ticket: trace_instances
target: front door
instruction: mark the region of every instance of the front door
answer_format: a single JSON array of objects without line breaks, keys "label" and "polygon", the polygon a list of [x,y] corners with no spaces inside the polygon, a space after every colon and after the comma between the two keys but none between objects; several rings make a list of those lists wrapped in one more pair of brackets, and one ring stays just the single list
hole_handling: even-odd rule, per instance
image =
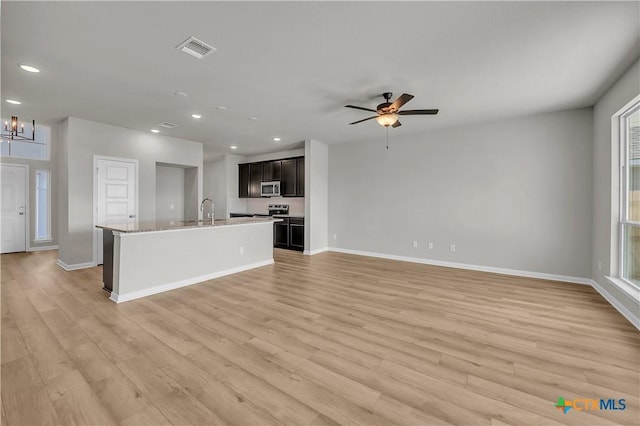
[{"label": "front door", "polygon": [[[109,225],[130,223],[136,220],[136,169],[135,161],[98,159],[96,174],[97,179],[96,190],[96,225]],[[96,254],[97,264],[103,264],[103,233],[101,229],[96,229],[97,250]]]},{"label": "front door", "polygon": [[21,252],[26,251],[26,241],[27,207],[26,203],[27,197],[27,168],[23,166],[19,166],[4,164],[0,166],[1,173],[0,180],[0,213],[1,217],[0,240],[1,240],[0,249],[1,253]]}]

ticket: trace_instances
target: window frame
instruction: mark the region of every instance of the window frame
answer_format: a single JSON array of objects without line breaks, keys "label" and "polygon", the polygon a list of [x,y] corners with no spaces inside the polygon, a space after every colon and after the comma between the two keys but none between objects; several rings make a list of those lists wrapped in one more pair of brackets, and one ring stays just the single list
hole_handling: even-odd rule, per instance
[{"label": "window frame", "polygon": [[[39,168],[35,170],[34,189],[34,203],[35,207],[34,212],[34,243],[50,242],[53,241],[51,225],[51,206],[52,202],[51,197],[51,170],[49,169]],[[39,237],[37,236],[39,225],[39,193],[39,188],[38,173],[45,173],[47,177],[46,184],[46,225],[47,235],[44,237]]]},{"label": "window frame", "polygon": [[[52,129],[50,126],[36,123],[36,141],[28,141],[14,140],[11,142],[10,139],[4,137],[0,139],[2,144],[8,144],[8,155],[2,155],[0,150],[0,158],[6,158],[21,159],[41,161],[51,161],[51,137]],[[26,143],[41,145],[45,145],[46,154],[45,158],[29,156],[12,155],[11,143]],[[7,120],[2,117],[1,124],[3,125]],[[47,130],[43,135],[43,132],[37,130],[43,128]],[[29,127],[32,123],[25,122]]]},{"label": "window frame", "polygon": [[627,242],[625,236],[625,231],[629,228],[636,228],[640,229],[640,222],[636,222],[629,219],[629,198],[630,176],[630,145],[629,130],[627,122],[627,118],[640,110],[640,95],[632,101],[629,106],[622,110],[617,116],[618,138],[618,144],[620,152],[619,179],[619,196],[618,233],[618,254],[617,265],[618,269],[617,278],[637,289],[640,288],[640,285],[626,278]]}]

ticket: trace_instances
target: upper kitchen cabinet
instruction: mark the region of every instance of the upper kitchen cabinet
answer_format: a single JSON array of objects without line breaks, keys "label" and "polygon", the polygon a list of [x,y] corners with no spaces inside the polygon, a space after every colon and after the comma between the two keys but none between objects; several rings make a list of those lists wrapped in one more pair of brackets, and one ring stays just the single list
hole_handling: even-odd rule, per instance
[{"label": "upper kitchen cabinet", "polygon": [[297,159],[293,158],[293,159],[282,160],[281,171],[281,195],[286,197],[287,196],[297,196]]},{"label": "upper kitchen cabinet", "polygon": [[263,163],[263,171],[262,180],[266,182],[273,181],[273,162],[268,161]]},{"label": "upper kitchen cabinet", "polygon": [[257,198],[261,197],[261,182],[277,181],[281,181],[281,196],[286,197],[304,197],[304,157],[298,157],[279,160],[274,160],[262,162],[239,164],[239,198]]},{"label": "upper kitchen cabinet", "polygon": [[250,174],[249,195],[251,197],[261,197],[261,185],[263,174],[263,163],[249,163]]},{"label": "upper kitchen cabinet", "polygon": [[281,180],[281,160],[276,160],[274,161],[267,161],[263,163],[263,181],[269,182],[270,181],[277,181]]},{"label": "upper kitchen cabinet", "polygon": [[250,167],[249,169],[250,164],[239,164],[239,185],[238,198],[249,198],[250,171]]},{"label": "upper kitchen cabinet", "polygon": [[297,167],[296,188],[297,186],[296,193],[297,196],[304,197],[305,193],[305,158],[300,156],[297,160]]},{"label": "upper kitchen cabinet", "polygon": [[277,181],[281,180],[281,160],[271,161],[272,165],[273,172],[272,179],[273,181]]}]

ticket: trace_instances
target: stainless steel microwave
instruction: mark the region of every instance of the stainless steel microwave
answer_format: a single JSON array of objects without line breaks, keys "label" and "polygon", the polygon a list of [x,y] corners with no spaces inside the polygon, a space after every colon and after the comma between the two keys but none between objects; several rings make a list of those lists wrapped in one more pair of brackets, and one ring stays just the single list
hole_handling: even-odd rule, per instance
[{"label": "stainless steel microwave", "polygon": [[280,190],[280,181],[272,181],[268,182],[261,182],[261,197],[276,197],[281,195]]}]

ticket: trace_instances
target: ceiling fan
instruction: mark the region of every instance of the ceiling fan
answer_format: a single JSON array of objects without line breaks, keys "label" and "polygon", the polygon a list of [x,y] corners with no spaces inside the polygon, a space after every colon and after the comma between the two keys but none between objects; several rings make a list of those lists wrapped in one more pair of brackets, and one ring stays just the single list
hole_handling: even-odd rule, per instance
[{"label": "ceiling fan", "polygon": [[375,118],[378,123],[383,126],[388,128],[390,126],[394,128],[401,126],[401,124],[398,119],[398,116],[405,115],[434,115],[438,113],[439,109],[429,109],[407,110],[400,111],[400,108],[415,96],[408,94],[403,94],[391,103],[390,100],[392,96],[392,92],[386,92],[381,95],[385,98],[385,101],[377,106],[376,110],[352,105],[345,105],[345,107],[378,113],[377,115],[350,123],[351,125],[360,123]]}]

